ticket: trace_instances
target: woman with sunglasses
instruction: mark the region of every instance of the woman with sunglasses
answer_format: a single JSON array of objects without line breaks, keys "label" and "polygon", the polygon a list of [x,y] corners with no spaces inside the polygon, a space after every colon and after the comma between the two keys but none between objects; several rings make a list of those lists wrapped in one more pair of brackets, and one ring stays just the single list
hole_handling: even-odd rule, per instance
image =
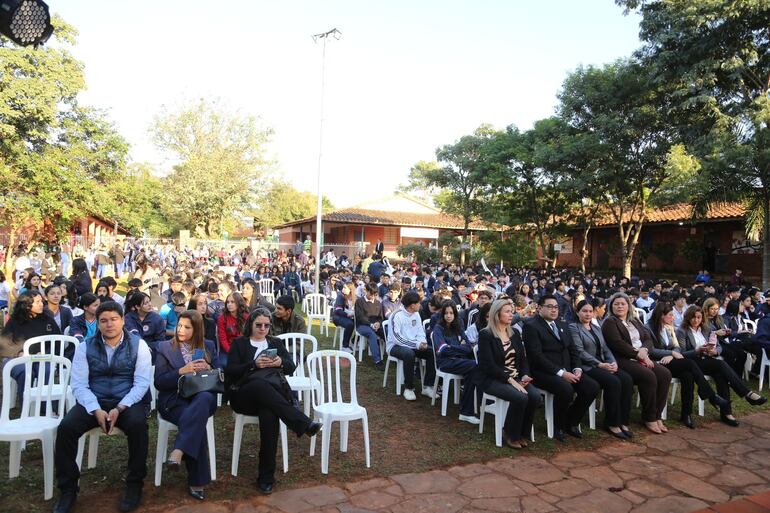
[{"label": "woman with sunglasses", "polygon": [[225,371],[230,393],[230,403],[236,413],[259,417],[260,443],[257,484],[262,493],[271,494],[273,489],[279,428],[279,420],[298,435],[314,436],[320,431],[322,424],[313,421],[294,405],[292,394],[284,377],[292,374],[296,368],[282,340],[269,335],[272,314],[266,309],[258,308],[249,316],[243,335],[235,339],[231,346]]}]

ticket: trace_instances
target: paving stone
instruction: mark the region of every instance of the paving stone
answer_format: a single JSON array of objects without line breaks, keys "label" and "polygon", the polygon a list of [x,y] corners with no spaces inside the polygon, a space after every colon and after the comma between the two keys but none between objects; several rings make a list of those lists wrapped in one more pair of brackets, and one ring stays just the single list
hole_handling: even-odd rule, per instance
[{"label": "paving stone", "polygon": [[673,494],[674,490],[645,479],[639,478],[638,478],[627,481],[624,486],[629,490],[638,494],[644,497],[661,498]]},{"label": "paving stone", "polygon": [[399,484],[403,489],[406,494],[436,493],[449,492],[454,491],[461,482],[449,472],[436,470],[423,473],[414,473],[391,476],[391,479]]},{"label": "paving stone", "polygon": [[540,486],[540,489],[549,494],[562,498],[571,498],[585,493],[588,491],[594,489],[592,485],[581,479],[569,478]]},{"label": "paving stone", "polygon": [[400,497],[404,495],[403,489],[398,485],[395,484],[393,485],[383,489],[384,492],[395,496]]},{"label": "paving stone", "polygon": [[646,499],[626,489],[614,493],[616,493],[630,502],[635,505],[638,505],[644,503]]},{"label": "paving stone", "polygon": [[711,502],[724,502],[729,500],[729,496],[711,484],[680,471],[672,471],[662,475],[661,480],[671,487],[694,497]]},{"label": "paving stone", "polygon": [[439,493],[437,494],[424,494],[410,498],[403,502],[394,506],[389,510],[393,513],[453,513],[461,510],[469,502],[465,498],[457,494],[451,493]]},{"label": "paving stone", "polygon": [[569,499],[560,502],[556,505],[564,511],[572,513],[578,512],[581,513],[628,513],[632,507],[632,503],[619,495],[602,489],[599,489],[582,496]]},{"label": "paving stone", "polygon": [[768,444],[765,441],[765,449],[761,450],[756,450],[751,453],[746,455],[744,459],[750,460],[757,463],[763,463],[767,465],[770,460],[770,449],[767,449]]},{"label": "paving stone", "polygon": [[606,458],[594,451],[590,452],[586,451],[571,451],[569,452],[561,453],[550,460],[550,463],[558,467],[566,469],[584,466],[598,466],[606,463]]},{"label": "paving stone", "polygon": [[606,489],[610,487],[623,487],[623,480],[612,469],[605,466],[601,466],[597,467],[587,467],[575,469],[570,471],[570,475],[576,478],[580,478],[585,480],[593,487],[602,488]]},{"label": "paving stone", "polygon": [[700,448],[701,442],[705,442],[713,444],[724,444],[739,441],[750,437],[749,433],[739,428],[730,430],[721,428],[691,430],[688,434],[688,440]]},{"label": "paving stone", "polygon": [[522,513],[546,513],[557,510],[555,506],[547,502],[538,496],[526,496],[521,499],[521,509]]},{"label": "paving stone", "polygon": [[209,502],[203,503],[185,505],[172,510],[175,513],[229,513],[230,509],[224,505]]},{"label": "paving stone", "polygon": [[469,478],[493,472],[490,468],[485,465],[477,463],[449,468],[448,472],[461,479]]},{"label": "paving stone", "polygon": [[299,513],[313,509],[317,507],[305,501],[300,497],[299,493],[301,489],[297,490],[289,490],[277,492],[261,500],[267,505],[279,508],[281,510],[287,513]]},{"label": "paving stone", "polygon": [[519,499],[514,497],[508,497],[504,498],[486,498],[476,499],[471,502],[470,506],[476,508],[486,511],[518,513],[522,512],[522,510]]},{"label": "paving stone", "polygon": [[495,473],[476,477],[463,482],[455,491],[471,499],[494,498],[517,497],[527,494],[521,488],[512,482],[510,478],[500,473]]},{"label": "paving stone", "polygon": [[617,471],[616,474],[619,477],[625,482],[631,479],[637,479],[638,477],[637,475],[625,472],[619,471]]},{"label": "paving stone", "polygon": [[369,510],[359,508],[351,505],[347,503],[337,504],[336,508],[339,513],[376,513],[376,512]]},{"label": "paving stone", "polygon": [[[749,498],[753,500],[753,499],[757,498],[755,494],[761,494],[767,491],[768,485],[765,484],[761,485],[754,485],[746,487],[743,490],[744,493],[749,494]],[[767,508],[770,509],[770,503]]]},{"label": "paving stone", "polygon": [[[325,485],[312,487],[293,490],[300,499],[314,506],[325,506],[347,501],[347,495],[341,488]],[[276,504],[280,507],[282,505]]]},{"label": "paving stone", "polygon": [[345,484],[345,488],[349,494],[353,495],[372,489],[385,488],[393,484],[389,479],[383,478],[377,478],[368,480]]},{"label": "paving stone", "polygon": [[685,513],[708,507],[707,503],[697,499],[689,497],[675,496],[649,499],[647,502],[633,509],[630,513]]},{"label": "paving stone", "polygon": [[613,460],[621,457],[637,455],[645,453],[649,451],[645,445],[641,444],[626,442],[619,442],[612,445],[599,448],[598,452],[604,455],[612,457]]},{"label": "paving stone", "polygon": [[271,513],[274,511],[273,509],[263,505],[245,503],[237,504],[232,513]]},{"label": "paving stone", "polygon": [[645,441],[648,447],[656,449],[665,452],[687,449],[691,446],[686,440],[672,433],[670,433],[665,436],[658,436],[650,437]]},{"label": "paving stone", "polygon": [[677,453],[673,453],[672,455],[662,456],[651,456],[650,459],[700,478],[704,478],[717,472],[717,469],[712,465],[703,461],[687,459],[679,459]]},{"label": "paving stone", "polygon": [[761,428],[764,432],[770,431],[770,416],[768,416],[766,412],[762,412],[745,416],[740,419],[742,423]]},{"label": "paving stone", "polygon": [[547,502],[550,504],[555,504],[561,500],[561,498],[552,495],[544,492],[540,492],[542,493],[534,494],[538,497]]},{"label": "paving stone", "polygon": [[513,459],[498,460],[487,464],[490,468],[504,473],[512,477],[517,480],[522,480],[537,485],[543,484],[563,479],[565,476],[560,470],[543,459],[532,457],[520,457]]},{"label": "paving stone", "polygon": [[728,454],[735,455],[742,455],[754,451],[756,448],[749,444],[745,442],[731,443],[727,450]]},{"label": "paving stone", "polygon": [[767,513],[768,509],[761,505],[747,500],[735,500],[728,503],[720,504],[711,506],[712,509],[719,513]]},{"label": "paving stone", "polygon": [[765,491],[764,493],[759,493],[759,494],[748,497],[747,500],[761,505],[766,507],[766,508],[770,509],[770,492]]},{"label": "paving stone", "polygon": [[730,465],[727,465],[720,468],[721,471],[708,480],[712,483],[718,486],[723,486],[740,489],[746,486],[765,483],[765,480],[759,476],[745,469]]},{"label": "paving stone", "polygon": [[617,471],[622,471],[642,476],[650,476],[671,470],[671,467],[645,456],[629,456],[611,464],[612,468]]},{"label": "paving stone", "polygon": [[387,508],[403,500],[402,498],[386,493],[382,490],[371,489],[352,496],[351,496],[349,500],[352,505],[360,508],[372,510],[378,510]]}]

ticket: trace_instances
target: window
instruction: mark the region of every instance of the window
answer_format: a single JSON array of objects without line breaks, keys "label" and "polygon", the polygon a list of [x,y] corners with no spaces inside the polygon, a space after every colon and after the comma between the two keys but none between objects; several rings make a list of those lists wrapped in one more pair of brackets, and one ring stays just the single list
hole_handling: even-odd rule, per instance
[{"label": "window", "polygon": [[395,245],[399,244],[399,235],[400,231],[398,227],[385,227],[384,232],[383,243],[386,244]]}]

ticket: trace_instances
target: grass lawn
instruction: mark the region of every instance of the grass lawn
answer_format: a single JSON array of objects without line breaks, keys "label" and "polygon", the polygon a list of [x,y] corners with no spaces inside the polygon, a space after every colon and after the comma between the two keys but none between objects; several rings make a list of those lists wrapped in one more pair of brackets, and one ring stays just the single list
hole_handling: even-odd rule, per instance
[{"label": "grass lawn", "polygon": [[[309,439],[289,435],[289,472],[283,475],[279,445],[277,483],[276,490],[322,484],[342,484],[358,480],[409,472],[417,472],[456,465],[522,455],[548,457],[561,450],[590,450],[614,439],[602,432],[587,430],[587,417],[584,423],[585,437],[581,440],[570,439],[568,444],[562,445],[546,437],[543,409],[536,414],[536,442],[523,452],[494,446],[493,419],[487,415],[484,435],[479,435],[477,426],[458,421],[459,408],[451,403],[446,417],[440,416],[440,400],[431,408],[429,398],[419,396],[416,402],[408,402],[394,394],[395,369],[390,369],[388,388],[382,389],[382,375],[365,355],[364,360],[358,367],[358,398],[369,414],[372,468],[365,468],[361,422],[351,422],[348,453],[339,453],[339,430],[336,424],[332,436],[329,476],[320,473],[320,439],[314,458],[308,457]],[[215,418],[218,478],[207,490],[208,501],[235,500],[257,494],[254,483],[257,471],[258,426],[247,426],[244,433],[238,477],[231,476],[230,467],[233,436],[233,419],[231,409],[226,406],[218,410]],[[96,468],[82,472],[78,512],[110,510],[122,495],[126,458],[126,445],[123,436],[101,437]],[[27,512],[50,511],[53,502],[43,501],[42,459],[39,442],[30,442],[22,456],[21,475],[15,479],[0,478],[0,512]],[[164,472],[162,487],[153,486],[157,425],[154,412],[150,420],[150,441],[144,506],[157,508],[194,502],[186,493],[186,476],[184,471],[173,475]],[[745,401],[736,400],[734,406],[736,416],[769,407],[751,408]],[[669,427],[678,427],[679,401],[668,410]],[[695,417],[697,424],[719,419],[715,409],[707,404],[705,418]],[[0,445],[0,469],[7,469],[8,443]],[[641,431],[639,409],[632,411],[633,430]],[[319,348],[331,348],[331,337],[319,337]],[[597,425],[601,425],[603,413],[597,413]],[[312,334],[319,335],[316,325]]]}]

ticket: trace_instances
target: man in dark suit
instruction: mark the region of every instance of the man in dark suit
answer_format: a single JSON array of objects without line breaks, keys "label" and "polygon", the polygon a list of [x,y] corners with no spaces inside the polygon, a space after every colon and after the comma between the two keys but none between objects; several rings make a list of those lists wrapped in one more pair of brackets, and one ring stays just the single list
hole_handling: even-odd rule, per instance
[{"label": "man in dark suit", "polygon": [[384,252],[384,243],[379,238],[375,246],[375,254],[382,256]]},{"label": "man in dark suit", "polygon": [[565,442],[565,432],[577,438],[583,437],[578,425],[600,390],[600,384],[582,372],[579,353],[572,340],[566,325],[562,320],[558,320],[559,312],[559,304],[555,295],[545,294],[538,299],[539,310],[537,315],[524,322],[523,337],[532,374],[537,387],[554,395],[553,407],[554,421],[554,439]]}]

